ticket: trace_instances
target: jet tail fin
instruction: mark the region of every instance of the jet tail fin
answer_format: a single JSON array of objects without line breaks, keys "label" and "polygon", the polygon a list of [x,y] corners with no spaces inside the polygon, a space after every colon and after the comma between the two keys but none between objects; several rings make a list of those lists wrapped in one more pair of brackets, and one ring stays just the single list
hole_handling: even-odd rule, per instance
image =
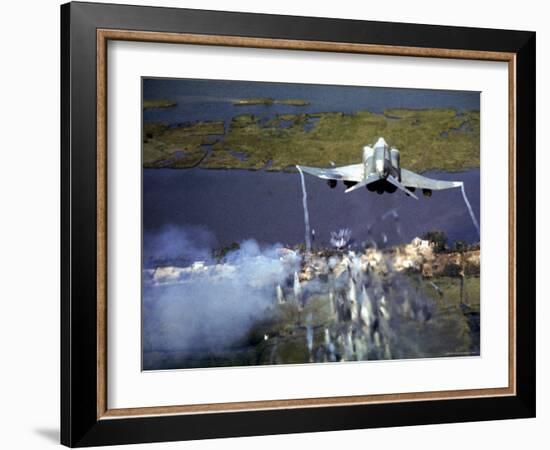
[{"label": "jet tail fin", "polygon": [[353,191],[364,187],[371,183],[379,180],[381,178],[377,175],[371,175],[364,180],[345,190],[345,194]]},{"label": "jet tail fin", "polygon": [[407,194],[407,195],[411,196],[417,200],[418,200],[418,197],[404,186],[396,179],[391,175],[390,175],[385,179],[393,185]]}]

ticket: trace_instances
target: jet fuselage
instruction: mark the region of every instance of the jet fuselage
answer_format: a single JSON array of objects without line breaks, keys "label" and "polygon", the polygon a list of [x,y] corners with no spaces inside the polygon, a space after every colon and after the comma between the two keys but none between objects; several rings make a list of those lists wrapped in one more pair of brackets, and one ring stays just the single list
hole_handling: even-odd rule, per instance
[{"label": "jet fuselage", "polygon": [[363,149],[363,162],[365,173],[365,178],[375,174],[379,176],[379,180],[368,185],[367,189],[372,192],[376,191],[379,193],[387,192],[391,193],[395,192],[397,188],[386,180],[389,175],[391,175],[401,182],[400,163],[400,154],[398,149],[390,148],[383,138],[379,138],[373,147],[365,146]]}]

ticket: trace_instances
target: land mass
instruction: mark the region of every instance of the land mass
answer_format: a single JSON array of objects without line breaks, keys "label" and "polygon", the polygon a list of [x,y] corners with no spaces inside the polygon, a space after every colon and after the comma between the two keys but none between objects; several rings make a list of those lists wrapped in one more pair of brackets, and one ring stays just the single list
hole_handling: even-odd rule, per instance
[{"label": "land mass", "polygon": [[143,129],[143,164],[145,168],[187,168],[198,167],[216,169],[282,170],[293,169],[296,164],[326,167],[332,162],[338,165],[353,164],[359,162],[362,147],[372,143],[382,135],[389,144],[401,150],[401,163],[403,167],[420,172],[431,170],[458,171],[479,166],[480,113],[474,110],[460,112],[453,109],[389,109],[380,114],[367,111],[360,111],[350,114],[331,112],[288,114],[279,114],[267,120],[254,114],[235,115],[228,124],[223,121],[201,121],[181,124],[175,127],[164,124],[145,122]]},{"label": "land mass", "polygon": [[306,106],[311,103],[301,99],[275,99],[268,97],[258,97],[256,98],[251,98],[241,99],[233,103],[236,106],[264,105],[272,105],[277,104],[281,105],[298,106]]},{"label": "land mass", "polygon": [[177,106],[177,103],[169,100],[165,100],[161,99],[162,100],[144,100],[143,103],[143,110],[152,109],[165,108],[169,108]]},{"label": "land mass", "polygon": [[[271,304],[262,319],[257,321],[241,339],[224,348],[205,348],[198,351],[167,352],[145,345],[145,369],[163,369],[218,366],[241,366],[252,365],[418,358],[479,355],[480,329],[480,247],[440,253],[432,243],[416,238],[410,243],[383,250],[372,248],[355,251],[334,251],[319,249],[306,256],[301,251],[288,248],[280,250],[279,258],[287,263],[300,253],[303,258],[299,268],[286,282],[272,287]],[[229,277],[239,271],[223,258],[214,266],[201,261],[187,267],[160,267],[144,270],[144,280],[153,290],[198,279],[213,282],[219,277]]]}]

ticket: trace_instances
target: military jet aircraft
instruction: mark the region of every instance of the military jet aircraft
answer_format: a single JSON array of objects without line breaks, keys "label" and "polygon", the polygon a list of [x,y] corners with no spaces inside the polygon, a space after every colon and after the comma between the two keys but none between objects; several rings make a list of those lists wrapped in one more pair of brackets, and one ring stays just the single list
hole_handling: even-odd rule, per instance
[{"label": "military jet aircraft", "polygon": [[418,200],[418,198],[414,193],[416,189],[421,189],[425,196],[431,197],[433,190],[438,190],[461,187],[463,183],[459,181],[445,181],[428,178],[400,167],[400,153],[398,149],[389,147],[384,138],[380,137],[373,147],[367,146],[363,147],[362,163],[340,167],[322,168],[317,168],[305,166],[296,166],[299,170],[326,180],[330,188],[335,188],[339,180],[348,188],[344,191],[348,193],[364,187],[372,192],[376,191],[378,194],[393,193],[398,189]]}]

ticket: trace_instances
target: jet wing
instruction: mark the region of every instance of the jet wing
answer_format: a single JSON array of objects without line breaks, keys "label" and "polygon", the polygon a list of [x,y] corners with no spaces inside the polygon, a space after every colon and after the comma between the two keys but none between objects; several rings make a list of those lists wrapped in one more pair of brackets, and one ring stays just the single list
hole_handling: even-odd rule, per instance
[{"label": "jet wing", "polygon": [[317,168],[305,166],[296,166],[305,173],[316,176],[323,179],[359,182],[363,181],[364,177],[364,167],[362,163],[334,168]]},{"label": "jet wing", "polygon": [[401,169],[401,184],[407,187],[423,189],[438,190],[461,187],[463,183],[459,181],[448,181],[432,179],[415,173],[411,171],[405,169]]}]

